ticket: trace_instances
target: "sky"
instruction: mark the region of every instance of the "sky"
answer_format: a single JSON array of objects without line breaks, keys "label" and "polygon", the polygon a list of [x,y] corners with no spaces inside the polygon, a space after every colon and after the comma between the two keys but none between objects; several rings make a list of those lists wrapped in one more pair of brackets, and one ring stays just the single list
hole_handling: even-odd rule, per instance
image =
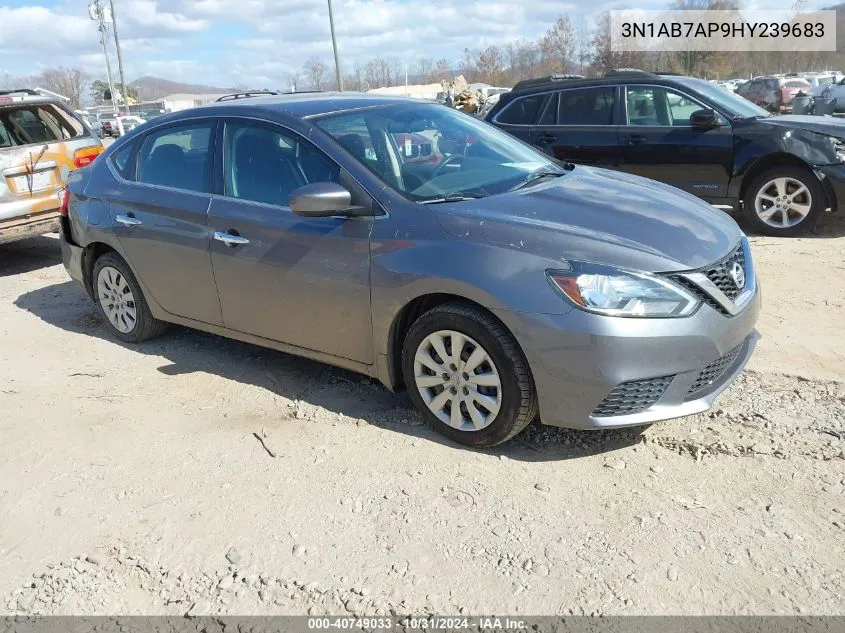
[{"label": "sky", "polygon": [[[217,86],[284,87],[286,73],[300,69],[307,58],[317,56],[333,69],[327,0],[114,0],[127,80],[146,75]],[[574,23],[580,14],[589,20],[605,8],[663,9],[668,1],[662,0],[591,0],[333,0],[334,19],[343,70],[350,73],[354,62],[364,63],[375,56],[394,57],[412,65],[419,57],[446,58],[457,64],[464,48],[484,48],[492,44],[502,45],[519,38],[537,39],[560,15],[569,15]],[[29,75],[57,66],[81,68],[96,77],[105,77],[104,61],[95,22],[88,19],[87,0],[0,0],[0,74]],[[787,8],[791,2],[775,3],[771,0],[758,0],[756,8]],[[832,2],[810,0],[808,8],[820,8]],[[116,56],[112,45],[110,52],[116,77]]]}]

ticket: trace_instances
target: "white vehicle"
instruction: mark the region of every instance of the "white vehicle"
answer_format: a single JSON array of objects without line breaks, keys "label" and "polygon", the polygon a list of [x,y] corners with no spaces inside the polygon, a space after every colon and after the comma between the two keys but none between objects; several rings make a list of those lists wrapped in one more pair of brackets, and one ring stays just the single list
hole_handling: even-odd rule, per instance
[{"label": "white vehicle", "polygon": [[117,117],[117,118],[113,127],[116,128],[114,135],[117,136],[122,136],[136,127],[146,122],[146,120],[140,117],[132,115],[131,115]]},{"label": "white vehicle", "polygon": [[837,72],[829,73],[809,73],[801,76],[811,84],[810,96],[814,97],[823,95],[824,90],[830,86],[837,84],[845,80],[845,76]]}]

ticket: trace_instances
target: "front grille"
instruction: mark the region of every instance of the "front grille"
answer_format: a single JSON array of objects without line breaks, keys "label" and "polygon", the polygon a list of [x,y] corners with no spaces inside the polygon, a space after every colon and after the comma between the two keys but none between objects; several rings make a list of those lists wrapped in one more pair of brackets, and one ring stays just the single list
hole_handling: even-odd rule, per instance
[{"label": "front grille", "polygon": [[613,389],[592,412],[592,417],[610,417],[637,413],[648,409],[661,397],[672,380],[674,375],[655,378],[625,382],[620,384]]},{"label": "front grille", "polygon": [[711,267],[701,271],[729,298],[732,300],[736,299],[744,288],[737,286],[731,274],[731,269],[736,262],[741,266],[743,271],[745,271],[745,259],[743,250],[741,244],[725,259]]},{"label": "front grille", "polygon": [[[736,262],[742,267],[743,272],[747,272],[744,250],[740,243],[728,256],[710,266],[691,272],[702,273],[726,296],[732,301],[736,299],[745,288],[737,286],[730,271]],[[671,275],[671,279],[687,289],[704,302],[723,314],[728,315],[728,311],[707,292],[683,275]]]},{"label": "front grille", "polygon": [[715,383],[721,379],[724,375],[732,366],[742,351],[743,345],[741,344],[730,351],[720,358],[707,365],[701,372],[688,391],[688,396],[699,395],[708,390]]}]

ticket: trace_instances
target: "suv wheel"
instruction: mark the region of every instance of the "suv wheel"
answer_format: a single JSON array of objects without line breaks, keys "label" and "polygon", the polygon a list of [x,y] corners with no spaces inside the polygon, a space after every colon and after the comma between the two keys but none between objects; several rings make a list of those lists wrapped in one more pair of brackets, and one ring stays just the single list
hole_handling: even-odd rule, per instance
[{"label": "suv wheel", "polygon": [[487,447],[502,443],[518,434],[537,416],[538,406],[535,388],[527,362],[515,340],[495,318],[478,307],[457,302],[440,305],[424,314],[411,326],[403,345],[402,369],[409,396],[428,424],[442,434],[462,444],[477,447]]},{"label": "suv wheel", "polygon": [[98,305],[115,335],[123,341],[134,343],[142,342],[159,335],[166,329],[167,323],[154,319],[144,298],[138,283],[126,262],[118,254],[110,252],[102,255],[95,263],[93,271],[93,285]]},{"label": "suv wheel", "polygon": [[775,236],[795,236],[813,227],[823,216],[826,206],[826,196],[822,185],[814,174],[808,170],[798,167],[777,167],[764,172],[753,180],[746,193],[744,201],[744,212],[747,219],[754,229],[763,234]]}]

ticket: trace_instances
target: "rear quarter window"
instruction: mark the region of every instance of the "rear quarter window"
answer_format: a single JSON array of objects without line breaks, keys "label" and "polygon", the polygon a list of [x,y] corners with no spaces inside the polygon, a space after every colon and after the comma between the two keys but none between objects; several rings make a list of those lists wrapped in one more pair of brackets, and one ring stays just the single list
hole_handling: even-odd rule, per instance
[{"label": "rear quarter window", "polygon": [[124,180],[135,181],[135,167],[137,154],[138,142],[136,139],[126,144],[111,155],[110,161],[115,170]]},{"label": "rear quarter window", "polygon": [[516,99],[503,110],[496,118],[497,123],[510,124],[532,125],[537,118],[541,107],[546,97],[545,94],[528,96]]}]

